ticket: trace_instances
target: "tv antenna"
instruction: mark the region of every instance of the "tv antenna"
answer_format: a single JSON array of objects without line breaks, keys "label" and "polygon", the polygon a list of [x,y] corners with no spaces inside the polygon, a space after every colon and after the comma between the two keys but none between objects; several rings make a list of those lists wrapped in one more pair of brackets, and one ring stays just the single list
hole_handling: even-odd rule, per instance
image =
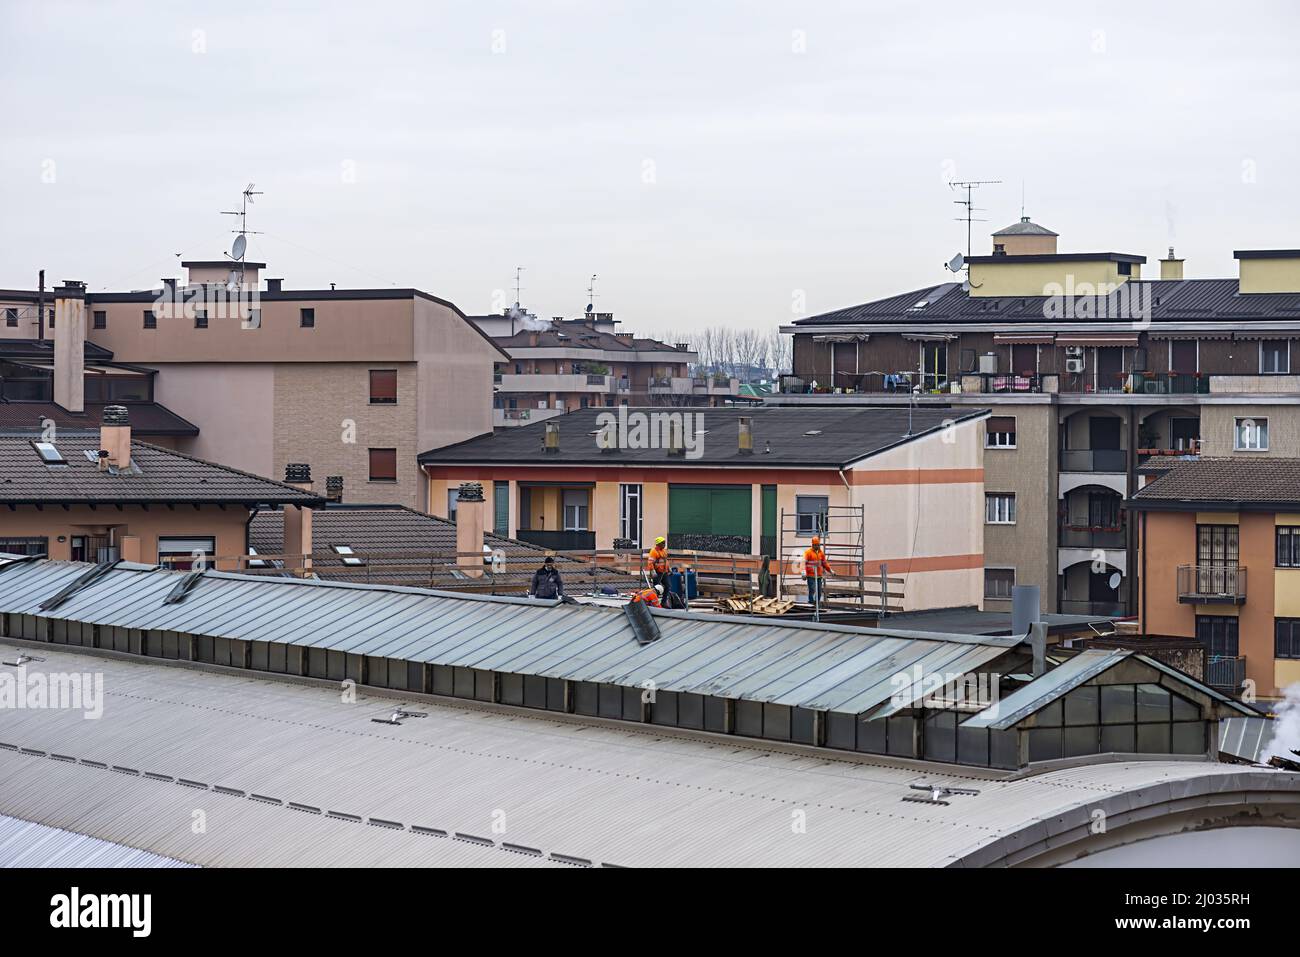
[{"label": "tv antenna", "polygon": [[[247,236],[260,234],[260,231],[251,231],[246,228],[247,207],[253,203],[253,197],[257,195],[263,195],[263,191],[255,191],[255,183],[249,183],[242,193],[242,202],[240,211],[222,211],[222,215],[240,216],[240,224],[238,230],[231,230],[237,234],[229,256],[232,260],[238,264],[238,284],[242,288],[244,281],[244,261],[247,249]],[[235,282],[235,270],[231,271],[228,287]]]},{"label": "tv antenna", "polygon": [[521,275],[525,267],[521,266],[516,266],[515,285],[516,299],[515,306],[520,308],[521,300]]},{"label": "tv antenna", "polygon": [[965,221],[967,225],[967,259],[972,255],[972,223],[976,221],[983,222],[987,220],[973,217],[973,213],[977,211],[986,211],[982,208],[978,208],[973,205],[973,190],[984,185],[999,184],[1003,181],[949,181],[950,189],[965,190],[965,198],[954,201],[955,204],[963,206],[966,211],[965,217],[956,217],[957,221]]},{"label": "tv antenna", "polygon": [[594,291],[595,283],[598,275],[594,274],[591,277],[588,288],[588,303],[585,310],[588,315],[593,314],[595,296]]}]

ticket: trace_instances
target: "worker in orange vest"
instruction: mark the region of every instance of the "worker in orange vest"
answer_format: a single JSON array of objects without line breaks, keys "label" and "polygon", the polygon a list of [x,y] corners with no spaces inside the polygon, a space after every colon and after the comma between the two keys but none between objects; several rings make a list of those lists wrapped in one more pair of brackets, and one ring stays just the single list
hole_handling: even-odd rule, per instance
[{"label": "worker in orange vest", "polygon": [[655,539],[654,545],[647,555],[645,569],[648,574],[651,584],[658,586],[666,586],[669,568],[666,541],[662,535]]},{"label": "worker in orange vest", "polygon": [[663,590],[662,586],[656,586],[652,588],[647,588],[634,593],[632,598],[632,602],[641,602],[653,607],[662,607],[660,596]]},{"label": "worker in orange vest", "polygon": [[804,568],[808,589],[808,601],[816,606],[824,596],[823,589],[823,577],[831,573],[831,568],[821,545],[820,536],[814,535],[810,546],[804,553]]}]

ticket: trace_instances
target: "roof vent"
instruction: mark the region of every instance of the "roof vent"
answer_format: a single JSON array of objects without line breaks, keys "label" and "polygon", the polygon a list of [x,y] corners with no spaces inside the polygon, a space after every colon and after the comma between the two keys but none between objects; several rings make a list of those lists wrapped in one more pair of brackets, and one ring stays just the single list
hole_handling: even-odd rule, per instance
[{"label": "roof vent", "polygon": [[308,463],[288,463],[286,467],[284,482],[291,484],[309,484],[312,482],[310,466]]},{"label": "roof vent", "polygon": [[458,503],[471,502],[481,502],[485,501],[482,483],[476,482],[466,482],[460,484],[458,490],[457,499]]},{"label": "roof vent", "polygon": [[337,502],[341,501],[343,493],[344,477],[340,475],[335,475],[326,477],[326,499]]}]

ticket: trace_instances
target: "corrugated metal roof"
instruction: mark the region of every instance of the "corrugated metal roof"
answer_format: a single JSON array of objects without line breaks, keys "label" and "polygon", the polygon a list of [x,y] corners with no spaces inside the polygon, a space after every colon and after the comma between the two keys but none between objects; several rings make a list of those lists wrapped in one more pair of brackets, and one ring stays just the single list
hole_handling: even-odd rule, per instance
[{"label": "corrugated metal roof", "polygon": [[12,565],[0,572],[0,611],[111,626],[300,645],[417,662],[636,687],[649,680],[655,688],[858,714],[891,698],[894,676],[918,665],[925,670],[973,669],[993,661],[1019,642],[1011,637],[979,637],[786,622],[655,610],[663,638],[646,646],[636,644],[622,609],[515,598],[469,595],[399,587],[207,573],[180,603],[162,604],[183,573],[120,565],[75,592],[50,612],[40,612],[39,604],[90,567],[82,563],[36,561]]},{"label": "corrugated metal roof", "polygon": [[0,868],[41,868],[48,867],[71,868],[85,867],[100,868],[115,867],[150,868],[189,867],[187,863],[116,843],[0,814]]},{"label": "corrugated metal roof", "polygon": [[1219,751],[1248,762],[1259,763],[1265,759],[1264,750],[1271,737],[1274,726],[1272,719],[1261,717],[1241,717],[1224,719],[1219,722]]},{"label": "corrugated metal roof", "polygon": [[962,723],[962,727],[1006,729],[1093,677],[1109,669],[1131,654],[1130,650],[1118,649],[1099,650],[1089,649],[1081,652],[1039,677],[1017,689],[1010,695]]},{"label": "corrugated metal roof", "polygon": [[[880,757],[816,753],[756,741],[722,740],[457,702],[422,701],[428,717],[389,727],[369,720],[391,710],[394,699],[360,688],[356,704],[341,704],[336,688],[65,651],[55,646],[42,649],[48,671],[102,670],[106,697],[104,720],[85,720],[75,711],[0,710],[0,742],[76,759],[70,762],[0,748],[0,812],[209,866],[552,865],[565,858],[634,866],[935,866],[997,863],[1071,840],[1090,841],[1094,811],[1105,811],[1109,829],[1214,802],[1249,808],[1262,794],[1300,791],[1300,774],[1199,761],[1158,760],[1095,764],[1018,777],[976,769],[917,765]],[[912,785],[940,782],[978,789],[947,807],[903,802]],[[206,833],[195,834],[189,824],[195,808],[206,811]],[[465,835],[461,840],[419,833],[420,828]],[[806,830],[791,828],[794,812],[806,814]]]}]

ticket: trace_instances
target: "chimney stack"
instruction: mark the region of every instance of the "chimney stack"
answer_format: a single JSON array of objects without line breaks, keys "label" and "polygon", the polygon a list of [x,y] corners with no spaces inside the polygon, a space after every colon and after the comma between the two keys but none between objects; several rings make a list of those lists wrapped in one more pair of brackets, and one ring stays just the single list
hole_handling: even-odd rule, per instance
[{"label": "chimney stack", "polygon": [[1184,276],[1184,259],[1175,258],[1174,247],[1170,245],[1167,258],[1160,260],[1160,279],[1165,280],[1182,280]]},{"label": "chimney stack", "polygon": [[667,452],[668,456],[683,457],[685,452],[682,430],[682,424],[679,418],[673,417],[669,422],[669,440]]},{"label": "chimney stack", "polygon": [[326,477],[326,496],[327,500],[335,502],[341,502],[343,493],[344,477],[339,475],[335,475]]},{"label": "chimney stack", "polygon": [[483,574],[484,525],[485,503],[482,483],[477,482],[466,482],[459,485],[456,510],[457,567],[470,578],[480,578]]},{"label": "chimney stack", "polygon": [[752,418],[747,416],[739,417],[739,454],[749,455],[753,453]]},{"label": "chimney stack", "polygon": [[543,441],[545,454],[558,454],[560,447],[560,432],[558,423],[548,422],[545,423],[545,429]]},{"label": "chimney stack", "polygon": [[[312,511],[308,508],[285,504],[283,508],[283,551],[287,568],[292,569],[294,557],[301,556],[301,567],[295,571],[301,577],[309,577],[312,572]],[[285,483],[308,492],[312,491],[311,465],[304,463],[287,463],[285,474]]]},{"label": "chimney stack", "polygon": [[282,284],[283,280],[280,278],[269,278],[266,280],[268,293],[278,293],[282,292]]},{"label": "chimney stack", "polygon": [[54,401],[68,412],[84,413],[84,345],[86,336],[85,313],[85,283],[65,280],[63,284],[55,289]]},{"label": "chimney stack", "polygon": [[101,453],[99,457],[101,470],[111,466],[121,470],[129,469],[131,465],[131,432],[128,409],[124,406],[111,405],[105,407],[102,414],[100,446]]}]

